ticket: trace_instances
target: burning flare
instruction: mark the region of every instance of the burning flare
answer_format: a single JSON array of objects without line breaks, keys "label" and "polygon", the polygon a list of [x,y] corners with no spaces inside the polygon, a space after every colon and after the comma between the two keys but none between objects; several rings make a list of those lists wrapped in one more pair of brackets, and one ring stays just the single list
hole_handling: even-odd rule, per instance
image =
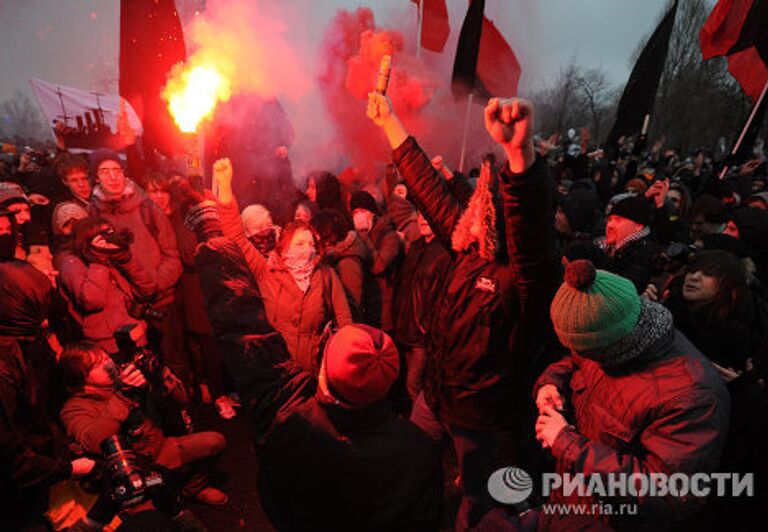
[{"label": "burning flare", "polygon": [[163,92],[163,97],[168,103],[169,110],[180,130],[186,133],[194,133],[202,120],[212,114],[219,101],[227,102],[232,94],[230,82],[215,66],[207,65],[190,68],[185,68],[174,74],[168,82]]}]

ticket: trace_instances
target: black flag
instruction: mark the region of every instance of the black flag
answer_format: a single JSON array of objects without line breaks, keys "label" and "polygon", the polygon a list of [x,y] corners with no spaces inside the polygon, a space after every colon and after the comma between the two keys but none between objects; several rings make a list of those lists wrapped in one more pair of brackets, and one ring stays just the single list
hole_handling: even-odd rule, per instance
[{"label": "black flag", "polygon": [[461,29],[455,59],[452,77],[452,92],[456,98],[462,98],[468,96],[471,91],[477,87],[477,68],[483,24],[485,0],[472,0]]},{"label": "black flag", "polygon": [[673,5],[657,27],[637,60],[624,90],[618,106],[615,122],[606,142],[607,149],[614,150],[620,136],[635,134],[641,131],[644,117],[652,113],[656,95],[668,51],[670,37],[674,23],[679,0],[675,0]]}]

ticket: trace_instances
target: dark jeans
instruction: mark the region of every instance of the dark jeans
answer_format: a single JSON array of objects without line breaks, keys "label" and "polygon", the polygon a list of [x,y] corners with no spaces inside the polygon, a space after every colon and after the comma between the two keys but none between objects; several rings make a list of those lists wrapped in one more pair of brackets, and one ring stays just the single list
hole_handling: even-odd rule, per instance
[{"label": "dark jeans", "polygon": [[418,395],[414,405],[410,420],[425,432],[436,444],[440,445],[450,438],[457,456],[458,466],[461,477],[462,500],[456,518],[455,530],[460,531],[468,530],[479,523],[496,505],[488,492],[487,483],[490,476],[499,466],[499,453],[503,435],[500,433],[470,430],[451,425],[445,425],[438,420],[427,404],[423,392]]}]

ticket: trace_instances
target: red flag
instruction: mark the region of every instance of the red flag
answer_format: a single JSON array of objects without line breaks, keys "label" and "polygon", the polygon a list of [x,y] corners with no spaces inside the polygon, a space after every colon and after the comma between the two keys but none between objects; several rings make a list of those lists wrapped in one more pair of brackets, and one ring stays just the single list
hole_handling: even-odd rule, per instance
[{"label": "red flag", "polygon": [[521,67],[514,52],[503,36],[492,22],[484,16],[477,66],[477,76],[489,93],[495,96],[506,97],[516,96],[518,91],[518,85],[521,73]]},{"label": "red flag", "polygon": [[422,1],[424,2],[421,35],[421,47],[436,52],[442,52],[447,41],[450,31],[450,26],[448,12],[445,0],[410,0],[418,6]]},{"label": "red flag", "polygon": [[754,100],[758,98],[768,78],[768,30],[768,0],[719,0],[700,31],[700,43],[704,59],[725,55],[728,59],[729,70],[741,85],[744,92]]},{"label": "red flag", "polygon": [[175,6],[174,0],[121,0],[120,25],[120,95],[130,102],[143,124],[143,146],[146,156],[151,158],[154,149],[169,155],[179,154],[183,149],[181,136],[171,117],[166,105],[160,95],[166,83],[168,73],[173,65],[185,60],[186,53],[182,29]]}]

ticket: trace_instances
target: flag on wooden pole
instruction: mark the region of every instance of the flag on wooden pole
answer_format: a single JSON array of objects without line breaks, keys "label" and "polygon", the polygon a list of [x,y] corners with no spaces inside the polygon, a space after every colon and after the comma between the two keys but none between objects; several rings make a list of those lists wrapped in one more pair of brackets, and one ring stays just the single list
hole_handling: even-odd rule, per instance
[{"label": "flag on wooden pole", "polygon": [[671,35],[679,0],[675,0],[672,6],[656,28],[637,60],[622,94],[618,107],[614,124],[608,136],[606,144],[609,150],[614,150],[621,136],[639,133],[646,116],[652,114],[658,87],[666,60]]}]

